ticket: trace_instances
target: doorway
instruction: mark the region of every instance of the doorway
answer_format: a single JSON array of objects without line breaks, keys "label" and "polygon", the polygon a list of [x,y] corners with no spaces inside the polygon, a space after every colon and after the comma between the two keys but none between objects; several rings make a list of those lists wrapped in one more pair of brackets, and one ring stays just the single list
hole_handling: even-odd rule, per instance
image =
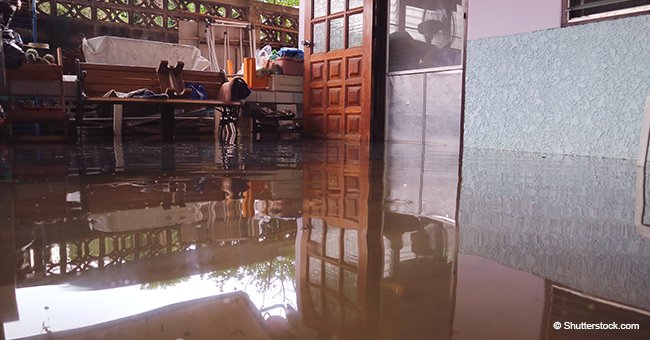
[{"label": "doorway", "polygon": [[374,0],[308,0],[305,6],[305,40],[301,41],[305,51],[304,106],[304,119],[305,131],[309,136],[318,138],[366,141],[370,140],[373,37],[372,29]]}]

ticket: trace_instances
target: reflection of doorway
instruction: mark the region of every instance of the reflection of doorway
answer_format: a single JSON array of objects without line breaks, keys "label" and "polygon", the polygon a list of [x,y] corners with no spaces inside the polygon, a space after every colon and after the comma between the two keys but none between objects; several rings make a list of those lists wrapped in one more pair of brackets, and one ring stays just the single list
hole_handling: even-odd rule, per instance
[{"label": "reflection of doorway", "polygon": [[368,284],[370,261],[369,257],[368,216],[369,181],[368,148],[358,144],[328,143],[323,147],[327,150],[328,158],[327,162],[321,163],[306,164],[304,168],[303,183],[303,228],[298,235],[297,266],[299,306],[305,326],[320,333],[340,335],[344,338],[359,334],[364,334],[367,330],[367,308],[369,296],[378,293],[369,291]]},{"label": "reflection of doorway", "polygon": [[326,163],[306,164],[304,168],[304,182],[303,227],[298,236],[296,261],[298,282],[298,304],[302,319],[302,334],[328,335],[340,338],[361,338],[394,339],[424,338],[434,335],[446,338],[451,336],[455,300],[456,234],[456,225],[432,219],[385,212],[382,203],[374,201],[374,189],[382,190],[382,185],[373,180],[374,175],[384,178],[369,163],[368,150],[340,143],[326,145],[328,157]]},{"label": "reflection of doorway", "polygon": [[363,240],[359,238],[359,230],[352,228],[339,228],[321,219],[311,217],[308,222],[312,228],[308,231],[306,270],[307,274],[306,287],[309,298],[305,299],[305,310],[311,311],[303,315],[307,320],[311,320],[319,328],[335,331],[339,329],[354,328],[361,316],[362,311],[360,307],[365,303],[363,294],[365,285],[367,268],[367,254]]}]

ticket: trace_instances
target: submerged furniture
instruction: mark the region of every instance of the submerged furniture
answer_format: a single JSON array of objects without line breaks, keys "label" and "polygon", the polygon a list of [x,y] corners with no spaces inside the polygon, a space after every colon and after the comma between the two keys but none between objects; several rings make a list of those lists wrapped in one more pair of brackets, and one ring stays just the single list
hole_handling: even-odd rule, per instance
[{"label": "submerged furniture", "polygon": [[220,72],[190,71],[183,70],[182,79],[187,83],[201,84],[205,88],[208,100],[181,98],[139,98],[115,96],[104,96],[110,92],[118,94],[118,92],[125,93],[140,89],[148,89],[153,93],[159,94],[163,92],[156,68],[135,66],[96,64],[77,62],[77,78],[78,86],[76,121],[78,126],[82,125],[84,118],[83,106],[88,103],[112,105],[113,113],[113,130],[116,135],[121,134],[123,109],[124,105],[156,107],[160,114],[162,136],[164,140],[172,140],[174,132],[174,118],[176,109],[200,108],[213,107],[226,115],[236,112],[241,105],[240,101],[232,101],[229,96],[219,95],[222,84],[226,83],[225,75]]},{"label": "submerged furniture", "polygon": [[[6,73],[8,104],[5,109],[8,113],[10,138],[14,140],[29,141],[64,141],[68,139],[68,121],[65,110],[65,102],[64,97],[62,67],[58,65],[42,64],[23,64],[19,69],[6,69]],[[23,129],[18,129],[18,123],[22,125]],[[18,95],[22,100],[17,102]]]}]

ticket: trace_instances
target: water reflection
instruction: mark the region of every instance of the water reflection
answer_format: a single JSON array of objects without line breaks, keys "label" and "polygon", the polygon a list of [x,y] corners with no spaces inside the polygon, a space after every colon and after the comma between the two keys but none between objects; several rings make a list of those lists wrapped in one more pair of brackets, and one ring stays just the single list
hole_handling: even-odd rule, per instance
[{"label": "water reflection", "polygon": [[[459,187],[457,152],[451,149],[387,144],[379,156],[364,145],[339,142],[285,142],[226,146],[201,141],[165,145],[117,142],[79,147],[25,145],[2,149],[0,268],[0,318],[5,338],[38,337],[74,339],[108,338],[391,339],[451,339],[594,338],[594,332],[554,330],[554,321],[639,323],[642,330],[599,333],[596,337],[650,338],[646,267],[648,239],[636,234],[631,216],[622,215],[609,234],[603,230],[610,222],[594,223],[589,212],[567,214],[545,197],[560,190],[541,189],[557,184],[557,169],[566,174],[579,173],[589,178],[594,163],[543,161],[493,155],[487,158],[467,152],[463,164],[463,181]],[[615,277],[588,274],[615,260],[620,265]],[[620,178],[617,164],[596,164],[595,172],[613,173],[613,184]],[[518,179],[506,174],[519,168],[526,163],[536,168]],[[569,247],[577,248],[595,256],[577,259]],[[589,196],[600,207],[607,201],[596,191]],[[577,191],[563,203],[578,202],[585,196]],[[579,239],[589,239],[590,252],[580,247]],[[573,186],[591,188],[587,180]],[[558,216],[567,216],[563,223],[554,223]],[[541,209],[549,210],[541,215],[532,212]],[[460,211],[456,211],[460,186]],[[459,214],[462,225],[453,222]],[[565,240],[559,243],[552,232]]]}]

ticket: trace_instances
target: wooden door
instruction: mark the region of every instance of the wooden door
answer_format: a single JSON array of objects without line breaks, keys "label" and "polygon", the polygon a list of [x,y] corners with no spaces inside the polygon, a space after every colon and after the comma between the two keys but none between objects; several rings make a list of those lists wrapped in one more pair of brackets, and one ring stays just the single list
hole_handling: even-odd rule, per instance
[{"label": "wooden door", "polygon": [[304,94],[304,123],[307,134],[314,137],[333,139],[343,139],[368,141],[370,134],[371,87],[373,0],[307,0],[305,26],[305,71]]}]

